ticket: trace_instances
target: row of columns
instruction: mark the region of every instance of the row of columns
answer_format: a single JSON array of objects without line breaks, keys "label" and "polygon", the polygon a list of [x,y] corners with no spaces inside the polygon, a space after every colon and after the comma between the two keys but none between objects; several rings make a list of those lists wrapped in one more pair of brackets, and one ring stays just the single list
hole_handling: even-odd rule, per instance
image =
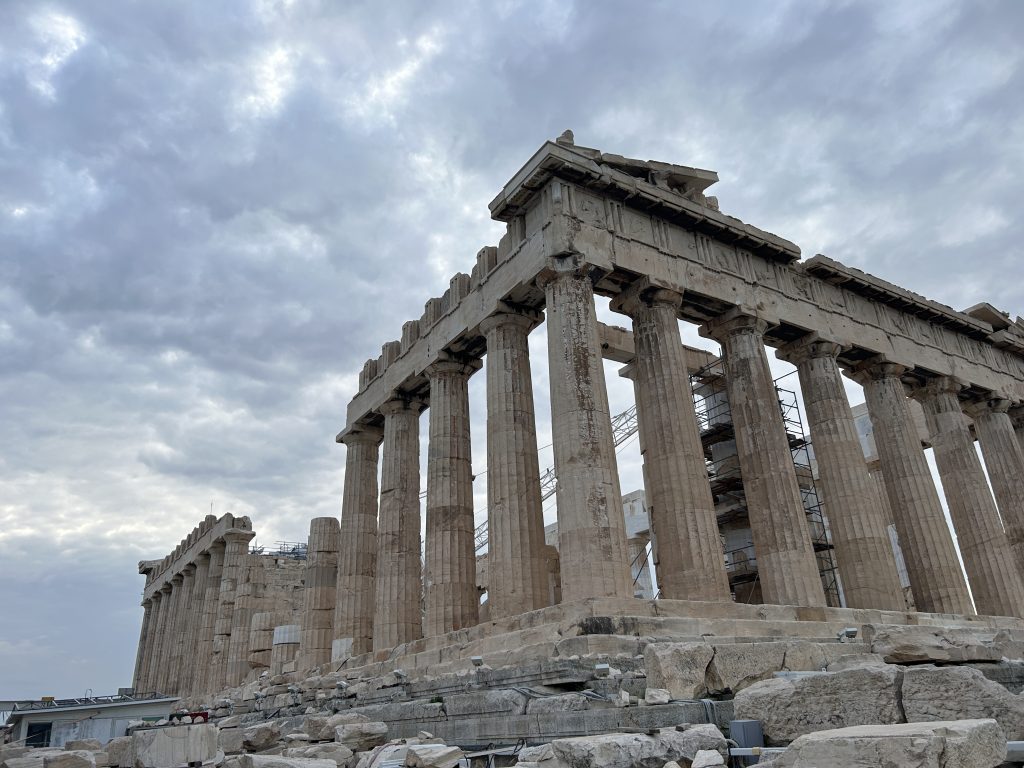
[{"label": "row of columns", "polygon": [[[478,364],[453,357],[430,366],[426,563],[420,564],[419,416],[427,402],[400,394],[380,408],[384,428],[359,426],[342,437],[348,448],[336,587],[335,633],[356,655],[463,628],[477,623],[467,382]],[[591,279],[586,266],[564,256],[537,278],[545,293],[562,589],[564,600],[633,595],[613,439]],[[612,307],[632,318],[636,356],[627,374],[634,381],[648,502],[654,530],[662,595],[672,599],[729,600],[730,590],[678,326],[682,294],[639,281],[614,300]],[[722,344],[726,383],[764,600],[769,603],[823,607],[825,598],[788,439],[766,353],[764,319],[737,308],[703,326],[701,332]],[[548,599],[528,334],[541,318],[535,311],[509,308],[481,324],[487,350],[487,428],[490,613],[492,620],[544,607]],[[992,498],[961,409],[955,383],[942,378],[914,393],[924,404],[951,513],[979,611],[999,615],[1024,615],[1024,453],[1004,404],[985,404],[971,411],[996,496]],[[777,354],[797,366],[844,592],[849,606],[901,611],[905,604],[887,528],[889,522],[862,453],[838,360],[840,345],[812,334],[782,347]],[[884,484],[919,611],[972,614],[967,584],[910,413],[900,366],[874,359],[847,372],[863,384],[885,480]],[[378,516],[377,459],[381,462]]]},{"label": "row of columns", "polygon": [[250,620],[256,608],[260,585],[260,569],[246,568],[247,544],[254,537],[253,531],[235,529],[227,531],[206,550],[197,554],[194,562],[188,563],[143,602],[144,613],[135,670],[134,689],[140,692],[158,692],[169,694],[215,692],[241,682],[249,672],[248,643]]}]

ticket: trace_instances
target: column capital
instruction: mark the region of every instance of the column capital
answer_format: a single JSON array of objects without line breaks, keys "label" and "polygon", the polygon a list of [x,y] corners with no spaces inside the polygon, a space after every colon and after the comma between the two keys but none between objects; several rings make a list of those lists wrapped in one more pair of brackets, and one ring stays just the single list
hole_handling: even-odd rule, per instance
[{"label": "column capital", "polygon": [[862,385],[870,381],[877,381],[889,378],[900,379],[909,368],[886,358],[882,355],[878,355],[844,369],[849,377]]},{"label": "column capital", "polygon": [[633,317],[643,308],[660,307],[666,307],[678,312],[682,304],[683,297],[681,292],[659,286],[652,283],[649,278],[643,277],[633,282],[623,291],[613,298],[610,306],[612,310]]},{"label": "column capital", "polygon": [[778,359],[797,365],[811,359],[830,358],[835,359],[843,349],[843,345],[821,337],[818,333],[812,332],[786,344],[776,350],[775,354]]},{"label": "column capital", "polygon": [[358,425],[341,437],[339,441],[348,446],[359,444],[367,444],[373,446],[378,446],[382,442],[383,436],[383,429],[379,427],[367,425]]},{"label": "column capital", "polygon": [[1001,393],[993,392],[986,396],[969,402],[964,405],[964,411],[973,419],[995,413],[1008,413],[1013,403],[1013,402]]},{"label": "column capital", "polygon": [[1017,404],[1012,406],[1011,406],[1008,412],[1015,429],[1019,429],[1024,427],[1024,404]]},{"label": "column capital", "polygon": [[230,529],[224,532],[223,537],[226,545],[230,543],[246,543],[255,537],[255,533],[251,531],[238,529]]},{"label": "column capital", "polygon": [[182,575],[186,577],[193,577],[197,569],[197,565],[193,562],[191,562],[182,567]]},{"label": "column capital", "polygon": [[707,338],[712,338],[722,343],[726,337],[750,334],[762,336],[772,324],[767,320],[758,316],[755,310],[746,307],[736,306],[715,318],[708,321],[699,328],[699,334]]},{"label": "column capital", "polygon": [[378,412],[385,416],[399,414],[406,412],[411,412],[417,416],[426,408],[426,402],[421,398],[413,397],[400,394],[397,394],[385,402],[378,408]]},{"label": "column capital", "polygon": [[160,587],[159,592],[169,595],[173,588],[171,581],[168,581]]},{"label": "column capital", "polygon": [[481,321],[480,330],[485,336],[494,329],[510,325],[521,328],[528,332],[538,325],[543,321],[543,314],[531,308],[522,308],[505,305],[498,311]]},{"label": "column capital", "polygon": [[176,586],[180,586],[184,580],[184,576],[182,572],[178,572],[171,577],[171,581],[172,585]]},{"label": "column capital", "polygon": [[601,269],[587,262],[581,254],[566,254],[549,258],[546,264],[537,274],[534,280],[537,287],[543,290],[547,285],[556,280],[565,278],[588,279],[594,282],[594,278],[604,273]]},{"label": "column capital", "polygon": [[462,375],[468,377],[483,367],[481,359],[461,358],[443,353],[442,357],[426,366],[424,372],[430,379],[445,375]]},{"label": "column capital", "polygon": [[951,394],[956,396],[968,386],[964,381],[952,376],[937,376],[928,379],[922,384],[912,386],[908,388],[909,395],[916,400],[923,402],[942,394]]}]

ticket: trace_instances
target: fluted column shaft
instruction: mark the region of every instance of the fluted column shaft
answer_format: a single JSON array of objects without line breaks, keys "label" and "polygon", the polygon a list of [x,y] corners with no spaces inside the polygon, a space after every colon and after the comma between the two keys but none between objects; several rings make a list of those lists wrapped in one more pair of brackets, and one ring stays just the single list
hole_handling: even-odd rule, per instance
[{"label": "fluted column shaft", "polygon": [[974,421],[975,429],[981,448],[988,474],[1009,543],[1019,572],[1024,574],[1024,452],[1016,438],[1008,412],[1008,400],[995,398],[968,406],[967,411]]},{"label": "fluted column shaft", "polygon": [[210,677],[210,693],[216,693],[228,687],[230,640],[232,631],[234,610],[238,586],[248,549],[248,544],[254,534],[248,531],[230,530],[224,534],[225,544],[224,561],[218,599],[218,610],[213,643],[213,660]]},{"label": "fluted column shaft", "polygon": [[426,369],[430,386],[428,458],[427,465],[426,537],[424,588],[426,609],[424,635],[434,636],[477,625],[479,600],[477,592],[474,537],[472,457],[470,435],[468,380],[476,366],[456,361],[438,361]]},{"label": "fluted column shaft", "polygon": [[133,689],[138,692],[144,691],[146,666],[149,659],[150,645],[152,640],[150,622],[153,615],[153,602],[150,598],[143,601],[144,615],[137,650],[136,664],[133,676]]},{"label": "fluted column shaft", "polygon": [[165,625],[165,638],[162,646],[163,660],[159,674],[159,684],[161,691],[171,694],[175,693],[176,685],[174,662],[177,643],[182,591],[181,586],[184,577],[180,573],[174,575],[169,583],[170,591],[168,595],[168,613]]},{"label": "fluted column shaft", "polygon": [[160,681],[161,670],[165,668],[164,650],[167,636],[167,620],[170,609],[170,584],[165,584],[160,590],[154,593],[153,598],[157,609],[155,633],[152,652],[148,667],[147,682],[150,692],[166,692],[161,689]]},{"label": "fluted column shaft", "polygon": [[527,334],[539,318],[525,314],[501,313],[485,320],[481,325],[486,341],[488,542],[487,560],[489,573],[488,602],[491,620],[516,615],[549,605],[549,595],[532,377]]},{"label": "fluted column shaft", "polygon": [[566,602],[593,597],[632,597],[632,589],[621,494],[594,302],[593,287],[585,268],[579,269],[565,256],[538,280],[545,289],[555,473],[557,478],[557,505],[562,596]]},{"label": "fluted column shaft", "polygon": [[400,399],[390,401],[380,408],[385,418],[382,456],[376,590],[376,608],[373,637],[373,650],[387,649],[422,637],[422,619],[420,607],[422,576],[420,551],[419,456],[419,423],[420,403]]},{"label": "fluted column shaft", "polygon": [[918,611],[963,614],[973,613],[965,581],[934,483],[931,476],[911,414],[900,376],[904,370],[901,366],[882,362],[862,366],[856,375],[863,387],[890,506]]},{"label": "fluted column shaft", "polygon": [[175,637],[174,641],[170,682],[171,692],[178,693],[182,692],[181,679],[184,673],[184,653],[189,623],[192,617],[190,599],[194,581],[196,566],[190,563],[185,566],[180,575],[182,580],[175,588],[180,590],[176,608],[177,616],[175,626]]},{"label": "fluted column shaft", "polygon": [[980,460],[975,449],[957,393],[963,388],[961,382],[949,377],[939,377],[915,392],[915,397],[922,403],[949,512],[958,536],[959,548],[977,610],[981,615],[1024,616],[1024,583],[1017,568]]},{"label": "fluted column shaft", "polygon": [[208,692],[211,674],[214,638],[219,606],[219,601],[225,549],[224,542],[219,540],[212,543],[209,552],[209,568],[207,576],[207,582],[200,621],[199,635],[195,658],[195,667],[193,693],[197,694]]},{"label": "fluted column shaft", "polygon": [[847,607],[903,611],[905,604],[884,514],[875,502],[877,488],[867,468],[836,358],[841,349],[838,344],[812,338],[799,340],[778,351],[777,356],[796,365],[819,475],[818,483],[829,524]]},{"label": "fluted column shaft", "polygon": [[[252,616],[259,610],[264,592],[265,582],[263,565],[259,556],[245,554],[232,617],[232,628],[229,647],[228,668],[228,686],[236,686],[244,683],[251,669],[248,662],[249,654]],[[332,615],[333,613],[333,595],[332,597]]]},{"label": "fluted column shaft", "polygon": [[373,629],[375,606],[375,584],[378,541],[377,536],[378,485],[377,476],[380,443],[383,436],[382,430],[370,427],[362,427],[341,438],[347,449],[339,543],[337,587],[336,591],[335,638],[352,640],[352,654],[357,655],[370,652],[373,646]]},{"label": "fluted column shaft", "polygon": [[1024,405],[1017,405],[1008,410],[1017,440],[1019,448],[1024,452]]},{"label": "fluted column shaft", "polygon": [[807,606],[825,606],[825,598],[779,402],[764,347],[765,322],[753,316],[731,311],[703,328],[702,333],[712,336],[722,344],[727,392],[762,591],[765,603]]},{"label": "fluted column shaft", "polygon": [[304,608],[302,617],[299,653],[297,657],[297,669],[308,670],[330,662],[332,645],[334,636],[333,621],[336,605],[337,571],[340,528],[338,519],[333,517],[321,517],[311,520],[305,569]]},{"label": "fluted column shaft", "polygon": [[638,285],[617,299],[614,305],[632,317],[636,358],[632,366],[639,430],[642,436],[642,451],[647,502],[657,543],[657,577],[662,596],[671,599],[700,600],[730,600],[730,589],[697,421],[689,375],[678,329],[678,311],[683,297],[679,293]]},{"label": "fluted column shaft", "polygon": [[180,681],[180,693],[194,693],[196,677],[198,665],[197,652],[205,605],[206,589],[210,563],[210,555],[204,552],[197,555],[195,576],[191,592],[188,624],[183,655],[183,663]]}]

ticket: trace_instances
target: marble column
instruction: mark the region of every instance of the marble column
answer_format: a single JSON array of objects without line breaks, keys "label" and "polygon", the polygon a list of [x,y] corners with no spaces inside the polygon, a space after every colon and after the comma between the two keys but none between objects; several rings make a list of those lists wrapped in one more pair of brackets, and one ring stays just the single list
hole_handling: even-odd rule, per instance
[{"label": "marble column", "polygon": [[159,673],[159,686],[161,691],[172,695],[176,691],[175,651],[177,646],[179,621],[181,613],[181,603],[183,575],[178,573],[170,578],[168,600],[168,613],[165,625],[165,636],[162,647],[163,658]]},{"label": "marble column", "polygon": [[682,301],[682,294],[654,287],[643,281],[616,298],[612,307],[632,317],[636,358],[630,367],[636,395],[638,426],[641,438],[647,503],[657,547],[657,577],[662,596],[669,599],[730,601],[731,594],[695,411],[688,369],[678,327],[678,314]]},{"label": "marble column", "polygon": [[148,692],[156,692],[165,693],[160,686],[160,679],[161,671],[166,665],[163,655],[167,634],[166,630],[168,613],[170,608],[170,584],[165,584],[151,596],[157,609],[154,639],[151,656],[149,661],[147,678]]},{"label": "marble column", "polygon": [[332,645],[334,637],[333,620],[336,607],[337,572],[340,531],[339,519],[332,517],[322,517],[311,520],[304,579],[304,599],[297,670],[309,670],[330,662]]},{"label": "marble column", "polygon": [[202,611],[199,618],[199,634],[195,657],[195,667],[193,693],[198,694],[207,692],[211,675],[214,637],[219,607],[219,598],[224,558],[225,546],[223,540],[216,540],[211,545],[209,551],[209,567]]},{"label": "marble column", "polygon": [[422,618],[420,606],[422,579],[420,550],[419,455],[419,417],[423,403],[400,398],[385,403],[381,408],[384,419],[381,477],[376,588],[376,608],[373,637],[373,651],[391,648],[422,637]]},{"label": "marble column", "polygon": [[[260,556],[245,554],[240,579],[236,594],[229,648],[227,677],[229,686],[237,686],[245,683],[250,671],[249,660],[249,645],[252,616],[259,610],[265,589],[264,568]],[[331,613],[333,616],[333,594],[331,604]]]},{"label": "marble column", "polygon": [[254,536],[252,531],[231,529],[224,533],[225,546],[224,559],[218,599],[218,610],[214,633],[212,662],[209,680],[209,693],[216,693],[228,687],[230,642],[237,589],[248,550],[248,543]]},{"label": "marble column", "polygon": [[553,259],[553,266],[540,275],[537,282],[545,290],[553,438],[562,594],[563,601],[568,602],[595,597],[633,597],[619,480],[594,302],[594,295],[587,265],[578,265],[571,256]]},{"label": "marble column", "polygon": [[532,377],[528,341],[529,332],[541,319],[535,312],[500,312],[484,320],[481,327],[486,343],[488,545],[487,557],[488,571],[492,576],[488,585],[488,605],[491,620],[517,615],[549,605],[549,581],[545,545]]},{"label": "marble column", "polygon": [[926,612],[965,614],[973,613],[965,581],[934,483],[932,479],[910,411],[901,376],[906,368],[884,361],[867,361],[851,373],[863,386],[887,494],[912,588],[917,609]]},{"label": "marble column", "polygon": [[379,428],[362,426],[341,438],[347,449],[339,542],[336,611],[334,620],[335,640],[352,641],[351,655],[369,653],[373,646],[373,627],[375,608],[375,584],[377,549],[378,468],[379,448],[384,433]]},{"label": "marble column", "polygon": [[700,332],[717,340],[722,344],[726,385],[744,491],[746,498],[764,603],[806,606],[825,606],[825,597],[779,402],[764,346],[765,321],[734,309],[703,327]]},{"label": "marble column", "polygon": [[990,482],[1007,537],[1019,572],[1024,574],[1024,452],[1017,440],[1008,411],[1009,401],[998,396],[966,406],[966,411],[973,420]]},{"label": "marble column", "polygon": [[194,581],[196,566],[190,562],[184,566],[180,574],[182,581],[175,587],[181,591],[176,606],[177,616],[175,626],[174,643],[172,655],[170,682],[170,690],[178,695],[182,692],[181,682],[184,672],[185,664],[184,660],[185,640],[192,614],[190,600]]},{"label": "marble column", "polygon": [[133,690],[140,692],[144,691],[145,681],[146,664],[148,660],[149,646],[152,640],[150,623],[153,613],[153,599],[145,599],[142,604],[144,609],[144,614],[137,651],[137,656],[133,679]]},{"label": "marble column", "polygon": [[186,693],[192,693],[195,689],[196,677],[198,666],[197,652],[205,605],[206,592],[210,563],[210,556],[208,552],[200,552],[196,558],[196,570],[190,600],[189,620],[183,655],[183,670],[180,691]]},{"label": "marble column", "polygon": [[917,390],[914,395],[922,404],[949,512],[957,533],[960,552],[978,614],[997,616],[1024,616],[1024,583],[1015,562],[959,400],[958,394],[964,387],[963,383],[951,377],[938,377]]},{"label": "marble column", "polygon": [[1018,443],[1023,453],[1024,451],[1024,405],[1018,405],[1012,407],[1008,410]]},{"label": "marble column", "polygon": [[425,602],[425,636],[434,636],[474,626],[478,623],[479,599],[477,591],[474,534],[472,458],[470,436],[468,378],[479,366],[468,362],[441,359],[426,368],[430,386],[426,513],[426,540],[424,582]]},{"label": "marble column", "polygon": [[903,611],[905,604],[884,513],[875,502],[877,488],[868,471],[836,358],[841,350],[840,345],[810,336],[790,343],[777,352],[777,357],[796,365],[819,475],[818,483],[830,529],[847,607]]}]

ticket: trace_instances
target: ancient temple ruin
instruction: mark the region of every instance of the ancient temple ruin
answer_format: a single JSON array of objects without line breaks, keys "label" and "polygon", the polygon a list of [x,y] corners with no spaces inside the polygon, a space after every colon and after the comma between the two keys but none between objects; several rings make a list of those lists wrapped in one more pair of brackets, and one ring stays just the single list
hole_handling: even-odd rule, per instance
[{"label": "ancient temple ruin", "polygon": [[[985,303],[960,312],[820,255],[802,261],[797,245],[722,213],[706,191],[718,178],[713,171],[627,158],[576,145],[567,135],[543,145],[490,203],[491,217],[508,225],[498,245],[481,249],[469,274],[461,273],[363,367],[338,440],[347,447],[341,517],[314,519],[303,560],[250,553],[251,526],[246,518],[204,521],[170,556],[139,565],[147,580],[135,688],[202,696],[247,683],[278,661],[274,672],[388,670],[435,675],[481,657],[551,658],[568,637],[576,654],[652,635],[682,639],[834,638],[846,627],[913,625],[1024,633],[1024,454],[1020,403],[1024,402],[1024,325]],[[602,359],[618,360],[634,386],[647,509],[657,548],[658,601],[636,599]],[[733,464],[742,478],[743,510],[756,560],[757,592],[740,594],[720,534],[726,486],[709,445],[713,417],[695,407],[694,388],[727,401]],[[557,508],[557,553],[546,545],[528,335],[541,325],[547,337]],[[766,347],[796,366],[816,465],[825,546],[809,523],[805,487],[768,363]],[[487,617],[481,622],[470,442],[468,378],[483,371],[487,401]],[[877,452],[878,478],[866,462],[843,385],[844,374],[863,385]],[[964,565],[962,570],[907,398],[921,403]],[[421,543],[420,414],[429,408],[425,542]],[[681,344],[680,319],[722,347],[721,360]],[[826,599],[819,554],[833,555],[845,607]],[[917,611],[908,613],[888,528],[893,523]],[[606,297],[629,329],[616,329],[597,321],[594,296]],[[553,606],[553,553],[561,601]]]}]

